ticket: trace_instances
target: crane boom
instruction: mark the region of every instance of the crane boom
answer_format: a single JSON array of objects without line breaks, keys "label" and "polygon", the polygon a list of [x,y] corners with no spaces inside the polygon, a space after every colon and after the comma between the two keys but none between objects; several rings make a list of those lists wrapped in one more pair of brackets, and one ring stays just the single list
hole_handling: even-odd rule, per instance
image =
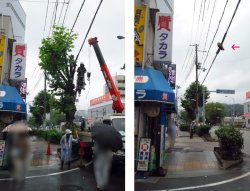
[{"label": "crane boom", "polygon": [[113,101],[112,108],[118,113],[122,113],[122,112],[124,109],[124,107],[121,101],[120,94],[120,93],[115,85],[113,80],[111,76],[108,68],[106,64],[102,54],[99,46],[98,43],[97,37],[93,37],[95,38],[90,38],[88,41],[90,45],[92,45],[94,49],[98,60],[100,65],[101,70],[103,74],[105,80]]}]

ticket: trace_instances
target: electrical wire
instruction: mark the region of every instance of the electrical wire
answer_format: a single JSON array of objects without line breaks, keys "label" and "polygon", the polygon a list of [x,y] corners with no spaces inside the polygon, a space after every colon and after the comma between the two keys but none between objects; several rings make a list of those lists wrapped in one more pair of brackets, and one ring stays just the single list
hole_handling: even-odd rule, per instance
[{"label": "electrical wire", "polygon": [[69,0],[67,4],[67,7],[65,12],[63,21],[62,25],[64,25],[65,20],[67,13],[70,2],[70,0]]},{"label": "electrical wire", "polygon": [[48,36],[50,36],[51,31],[54,18],[55,11],[56,7],[56,5],[55,5],[52,17],[50,28]]},{"label": "electrical wire", "polygon": [[[205,49],[206,47],[208,36],[210,29],[211,23],[214,13],[216,2],[215,0],[214,3],[211,15],[208,28],[206,36],[205,44],[204,45],[203,52],[201,60],[202,64],[201,68],[204,68],[204,62],[202,62],[204,54]],[[199,77],[201,73],[201,69],[198,76]]]},{"label": "electrical wire", "polygon": [[56,9],[55,12],[54,23],[53,21],[54,24],[52,25],[55,25],[56,21],[57,10],[58,6],[58,1],[60,0],[57,0],[57,3],[55,5]]},{"label": "electrical wire", "polygon": [[47,18],[48,14],[49,0],[47,2],[46,14],[45,19],[45,20],[43,33],[43,37],[44,37],[46,26]]},{"label": "electrical wire", "polygon": [[[225,33],[221,42],[221,44],[222,46],[227,35],[227,33],[230,27],[233,20],[238,9],[239,5],[241,1],[242,0],[239,0],[236,7],[232,17],[229,24],[227,29]],[[219,48],[221,47],[219,47],[213,60],[205,77],[202,83],[203,84],[207,77],[209,72],[210,72],[211,68],[213,65],[215,60],[221,49]]]},{"label": "electrical wire", "polygon": [[60,14],[58,22],[58,24],[59,26],[60,22],[62,14],[64,8],[65,2],[65,0],[64,0]]},{"label": "electrical wire", "polygon": [[96,11],[94,16],[89,27],[84,39],[84,40],[76,57],[75,61],[77,61],[78,58],[82,49],[88,35],[90,30],[92,27],[94,21],[98,12],[103,1],[104,0],[101,0]]},{"label": "electrical wire", "polygon": [[[41,1],[29,0],[10,0],[13,1],[19,1],[27,3],[46,3],[48,2],[44,1],[39,0]],[[52,4],[53,3],[58,3],[56,2],[58,1],[51,2],[53,1],[49,2]],[[63,3],[64,2],[57,2],[59,3]]]},{"label": "electrical wire", "polygon": [[199,28],[200,24],[199,26],[200,20],[200,19],[202,8],[203,0],[201,2],[201,5],[199,14],[197,26],[196,31],[195,40],[195,44],[196,42],[197,36],[198,34]]},{"label": "electrical wire", "polygon": [[202,21],[203,21],[205,9],[206,4],[206,0],[204,2],[204,7],[203,12]]},{"label": "electrical wire", "polygon": [[85,3],[85,0],[84,0],[79,10],[76,18],[71,29],[70,33],[70,35],[73,30],[73,28],[74,28],[80,14]]},{"label": "electrical wire", "polygon": [[[193,34],[192,36],[193,32],[193,30],[194,16],[195,12],[196,0],[194,2],[194,8],[192,22],[191,29],[190,40],[189,45],[192,44],[191,43]],[[185,65],[187,57],[190,50],[190,46],[189,47],[188,45],[188,48],[185,59],[184,60],[181,71],[183,71],[184,65],[185,67],[186,69],[186,63]]]},{"label": "electrical wire", "polygon": [[226,9],[228,2],[228,0],[227,0],[225,5],[220,19],[215,33],[209,47],[206,57],[204,61],[203,67],[204,66],[205,68],[205,64],[207,60],[210,50],[216,36],[221,23],[222,19],[224,15],[224,13]]}]

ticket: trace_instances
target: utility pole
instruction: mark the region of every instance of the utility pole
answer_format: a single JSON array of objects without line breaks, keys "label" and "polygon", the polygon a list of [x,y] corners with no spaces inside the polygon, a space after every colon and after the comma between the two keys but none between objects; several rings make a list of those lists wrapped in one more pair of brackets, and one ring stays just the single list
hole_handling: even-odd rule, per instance
[{"label": "utility pole", "polygon": [[46,97],[47,92],[46,81],[46,70],[44,70],[44,107],[43,105],[44,109],[44,128],[46,124],[46,109],[47,111],[46,104],[46,100],[47,102]]},{"label": "utility pole", "polygon": [[198,68],[199,70],[198,63],[198,44],[195,44],[195,49],[196,57],[195,61],[196,69],[196,126],[198,123]]}]

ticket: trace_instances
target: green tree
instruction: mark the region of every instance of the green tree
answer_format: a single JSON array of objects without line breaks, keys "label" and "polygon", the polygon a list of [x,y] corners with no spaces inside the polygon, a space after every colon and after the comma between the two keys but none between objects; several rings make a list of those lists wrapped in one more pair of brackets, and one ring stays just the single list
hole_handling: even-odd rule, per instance
[{"label": "green tree", "polygon": [[50,120],[51,118],[51,123],[54,125],[60,125],[60,123],[65,121],[65,115],[59,111],[57,110],[52,110],[51,113]]},{"label": "green tree", "polygon": [[[194,120],[196,117],[196,82],[193,82],[187,89],[184,95],[184,98],[181,99],[181,106],[183,107],[187,114],[187,119],[188,117],[189,122]],[[205,91],[205,104],[207,100],[208,99],[210,94],[207,90],[206,86],[202,85],[199,82],[198,84],[198,105],[199,107],[203,107],[203,88]]]},{"label": "green tree", "polygon": [[42,40],[42,45],[40,48],[39,57],[41,61],[40,65],[46,72],[49,85],[55,95],[60,97],[58,101],[54,104],[56,108],[60,111],[65,114],[67,124],[66,124],[69,129],[73,125],[74,115],[76,111],[75,101],[76,95],[75,87],[74,82],[74,77],[76,70],[77,65],[73,55],[71,53],[74,46],[74,40],[76,40],[77,36],[76,34],[70,32],[69,30],[62,26],[54,26],[52,37],[48,37]]},{"label": "green tree", "polygon": [[217,103],[211,102],[213,103],[207,103],[205,106],[206,122],[207,122],[213,125],[220,124],[221,121],[223,117],[225,117],[224,107],[223,104],[216,102]]},{"label": "green tree", "polygon": [[40,91],[34,99],[34,101],[32,105],[30,105],[30,112],[32,115],[31,122],[35,125],[39,127],[40,126],[43,124],[44,116],[44,107],[45,95],[46,97],[46,113],[49,113],[50,109],[50,105],[51,95],[47,92],[46,91],[46,95],[44,91]]}]

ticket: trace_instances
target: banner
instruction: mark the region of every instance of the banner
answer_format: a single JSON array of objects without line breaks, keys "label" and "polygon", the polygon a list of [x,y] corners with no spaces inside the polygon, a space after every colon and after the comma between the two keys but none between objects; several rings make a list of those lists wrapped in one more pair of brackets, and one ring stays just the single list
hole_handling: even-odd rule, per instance
[{"label": "banner", "polygon": [[13,45],[12,60],[11,64],[11,68],[10,79],[19,81],[21,80],[25,80],[25,74],[26,60],[26,56],[27,48],[26,44],[20,43],[16,43],[16,41]]},{"label": "banner", "polygon": [[0,42],[0,68],[2,68],[3,64],[3,59],[5,47],[5,36],[1,35]]},{"label": "banner", "polygon": [[5,141],[1,140],[0,141],[0,166],[3,166],[4,157],[5,147]]},{"label": "banner", "polygon": [[134,58],[135,64],[142,64],[143,57],[143,53],[144,35],[145,25],[146,7],[144,6],[135,6],[135,10],[134,25]]},{"label": "banner", "polygon": [[140,142],[138,161],[137,170],[140,171],[148,171],[149,158],[150,154],[150,149],[151,139],[146,138],[142,138],[141,137]]},{"label": "banner", "polygon": [[27,78],[25,78],[25,80],[18,81],[16,85],[16,87],[21,97],[26,100],[27,88]]},{"label": "banner", "polygon": [[161,13],[157,12],[159,13],[156,13],[155,34],[154,51],[154,61],[162,63],[163,62],[172,61],[172,43],[173,23],[173,18],[172,14]]}]

